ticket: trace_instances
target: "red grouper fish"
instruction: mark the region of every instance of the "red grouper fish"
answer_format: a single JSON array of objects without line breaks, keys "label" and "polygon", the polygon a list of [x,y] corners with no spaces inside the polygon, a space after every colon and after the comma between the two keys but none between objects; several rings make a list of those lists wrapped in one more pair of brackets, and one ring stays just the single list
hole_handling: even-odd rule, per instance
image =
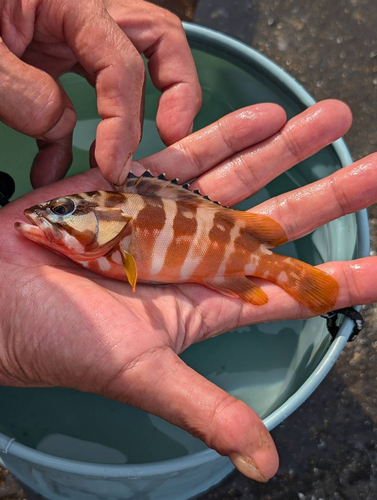
[{"label": "red grouper fish", "polygon": [[266,304],[268,300],[266,293],[248,278],[253,276],[263,278],[278,285],[302,305],[317,314],[322,314],[334,308],[339,289],[337,281],[330,276],[312,266],[293,258],[273,253],[268,249],[287,242],[286,234],[279,224],[267,216],[225,208],[177,183],[154,177],[147,173],[140,177],[129,176],[121,192],[97,191],[67,196],[45,202],[25,210],[24,214],[32,224],[16,222],[15,227],[27,238],[71,259],[78,264],[104,276],[128,281],[135,292],[136,282],[159,284],[180,283],[198,283],[228,296],[241,298],[245,302],[260,306]]}]

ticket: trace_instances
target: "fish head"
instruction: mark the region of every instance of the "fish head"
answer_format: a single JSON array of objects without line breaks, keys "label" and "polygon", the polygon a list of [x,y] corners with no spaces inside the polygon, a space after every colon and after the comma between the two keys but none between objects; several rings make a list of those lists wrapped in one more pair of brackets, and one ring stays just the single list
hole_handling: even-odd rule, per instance
[{"label": "fish head", "polygon": [[56,252],[67,256],[74,260],[92,260],[106,253],[119,241],[130,218],[124,215],[120,207],[113,204],[109,207],[107,201],[110,193],[96,191],[92,193],[84,193],[60,197],[28,208],[23,212],[30,224],[18,222],[14,225],[18,231],[31,240]]},{"label": "fish head", "polygon": [[90,200],[84,199],[79,195],[71,195],[53,199],[49,201],[38,204],[24,210],[24,214],[30,223],[16,223],[15,227],[25,236],[33,241],[60,253],[67,255],[72,254],[81,254],[95,240],[98,229],[98,224],[95,212],[97,204]]}]

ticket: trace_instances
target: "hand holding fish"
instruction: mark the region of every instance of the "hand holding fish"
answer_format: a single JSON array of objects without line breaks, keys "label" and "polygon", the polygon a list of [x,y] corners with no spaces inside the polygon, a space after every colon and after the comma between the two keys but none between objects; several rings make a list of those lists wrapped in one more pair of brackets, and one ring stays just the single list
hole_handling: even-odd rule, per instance
[{"label": "hand holding fish", "polygon": [[1,41],[0,46],[0,87],[3,97],[0,108],[0,120],[10,127],[37,139],[39,150],[32,167],[31,178],[34,187],[45,185],[64,177],[72,161],[72,133],[76,120],[74,106],[57,79],[66,72],[75,72],[84,76],[96,89],[98,111],[102,119],[97,131],[94,156],[105,178],[120,185],[127,177],[132,156],[140,141],[143,116],[144,64],[140,54],[144,54],[148,61],[148,69],[154,85],[162,92],[157,113],[157,124],[161,138],[168,145],[189,134],[194,118],[201,105],[201,92],[193,60],[181,22],[176,16],[161,8],[141,0],[0,0]]},{"label": "hand holding fish", "polygon": [[[316,314],[274,283],[255,278],[256,286],[269,298],[265,304],[257,306],[196,284],[182,283],[160,286],[138,283],[135,294],[127,283],[101,276],[28,240],[14,230],[14,222],[22,220],[25,208],[72,193],[87,193],[111,190],[111,186],[94,170],[36,190],[0,210],[1,238],[0,268],[5,285],[1,290],[1,302],[8,304],[0,320],[0,383],[23,386],[61,386],[99,393],[134,405],[156,414],[196,435],[221,454],[229,456],[240,471],[256,480],[265,481],[276,473],[279,459],[273,441],[258,416],[245,404],[224,392],[187,366],[177,355],[192,344],[246,324],[311,316]],[[270,181],[299,161],[313,154],[346,133],[351,123],[350,110],[338,101],[325,101],[312,107],[286,123],[284,111],[274,104],[262,104],[234,112],[212,125],[180,141],[161,152],[133,164],[133,172],[138,173],[146,169],[156,176],[163,172],[171,179],[178,177],[181,183],[196,177],[192,187],[227,206],[231,206],[255,193]],[[334,219],[377,202],[377,155],[372,155],[317,182],[267,201],[253,209],[251,213],[271,217],[282,229],[290,242]],[[356,261],[327,263],[317,267],[339,285],[333,307],[338,308],[377,301],[377,258],[371,257]],[[57,214],[67,208],[56,203]]]}]

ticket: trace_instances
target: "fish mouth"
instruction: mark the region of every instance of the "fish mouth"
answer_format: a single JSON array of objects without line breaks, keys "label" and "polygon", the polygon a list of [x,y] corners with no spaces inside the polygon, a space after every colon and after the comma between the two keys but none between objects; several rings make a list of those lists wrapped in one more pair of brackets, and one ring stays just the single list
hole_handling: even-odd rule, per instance
[{"label": "fish mouth", "polygon": [[40,214],[38,214],[34,212],[31,208],[24,210],[24,215],[33,226],[37,226],[38,228],[37,220],[41,218],[43,216]]},{"label": "fish mouth", "polygon": [[32,240],[39,243],[45,243],[56,244],[61,240],[63,236],[60,230],[46,219],[40,209],[36,207],[32,207],[24,210],[24,215],[29,223],[19,222],[15,222],[15,228],[27,237]]}]

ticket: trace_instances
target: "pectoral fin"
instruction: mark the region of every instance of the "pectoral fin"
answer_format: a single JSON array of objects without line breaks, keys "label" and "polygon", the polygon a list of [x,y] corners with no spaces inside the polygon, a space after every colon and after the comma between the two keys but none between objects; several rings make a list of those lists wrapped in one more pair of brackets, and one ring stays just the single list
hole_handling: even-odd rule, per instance
[{"label": "pectoral fin", "polygon": [[263,305],[268,302],[268,298],[265,292],[259,287],[246,277],[230,277],[228,278],[222,278],[208,279],[204,281],[204,285],[230,297],[238,297],[247,302],[257,305]]},{"label": "pectoral fin", "polygon": [[130,285],[131,285],[133,292],[135,292],[137,280],[137,270],[136,263],[132,255],[129,253],[121,249],[121,253],[123,265]]}]

